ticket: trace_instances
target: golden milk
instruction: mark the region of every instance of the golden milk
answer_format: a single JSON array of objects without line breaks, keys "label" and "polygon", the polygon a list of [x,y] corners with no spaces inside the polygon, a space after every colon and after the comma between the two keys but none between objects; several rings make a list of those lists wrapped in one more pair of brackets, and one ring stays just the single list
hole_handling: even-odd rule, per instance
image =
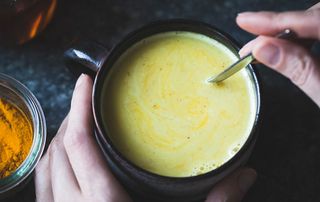
[{"label": "golden milk", "polygon": [[137,43],[127,50],[115,63],[103,87],[102,111],[104,124],[113,143],[120,152],[130,161],[141,168],[160,175],[178,177],[193,176],[208,172],[220,166],[233,157],[238,150],[242,147],[248,137],[252,127],[256,110],[256,103],[253,83],[250,80],[248,70],[242,70],[232,77],[219,84],[211,84],[206,82],[207,78],[218,73],[237,60],[237,56],[222,44],[215,40],[200,34],[188,32],[168,32],[149,37]]}]

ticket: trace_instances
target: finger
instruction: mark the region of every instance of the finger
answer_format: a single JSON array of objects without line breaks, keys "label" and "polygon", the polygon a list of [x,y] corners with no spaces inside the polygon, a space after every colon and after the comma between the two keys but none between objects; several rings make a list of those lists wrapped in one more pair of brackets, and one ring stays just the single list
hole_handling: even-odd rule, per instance
[{"label": "finger", "polygon": [[[252,52],[252,50],[255,46],[257,43],[257,41],[260,41],[263,36],[258,36],[258,37],[250,41],[241,48],[239,52],[240,58],[241,58],[247,55]],[[309,50],[310,50],[314,42],[313,40],[309,40],[305,39],[306,40],[296,40],[292,43],[294,43]]]},{"label": "finger", "polygon": [[63,138],[64,135],[68,124],[68,121],[69,113],[64,119],[60,126],[60,128],[59,128],[57,133],[55,137],[56,138],[61,137],[59,138]]},{"label": "finger", "polygon": [[80,192],[80,190],[72,169],[63,144],[63,139],[68,123],[68,114],[63,121],[55,137],[52,141],[48,150],[48,155],[50,155],[50,164],[52,188],[53,197],[55,201],[61,201],[62,199],[66,200],[66,196],[70,197],[75,195]]},{"label": "finger", "polygon": [[92,121],[91,103],[92,83],[91,79],[87,76],[81,75],[78,80],[74,91],[71,106],[68,123],[68,127],[65,134],[64,139],[64,145],[73,170],[74,172],[80,187],[81,188],[90,186],[88,183],[92,180],[92,176],[93,170],[92,170],[95,166],[99,166],[96,161],[98,159],[95,154],[96,148],[93,147],[94,143],[92,137],[93,130]]},{"label": "finger", "polygon": [[268,66],[281,73],[287,77],[295,84],[299,87],[312,99],[320,106],[320,68],[319,62],[312,57],[307,50],[290,42],[284,40],[267,37],[260,37],[256,42],[252,52],[255,58],[262,63]]},{"label": "finger", "polygon": [[255,45],[257,40],[258,40],[259,36],[258,38],[252,40],[242,47],[239,52],[240,58],[244,57],[245,56],[250,53]]},{"label": "finger", "polygon": [[275,12],[264,12],[266,11],[258,12],[249,12],[241,13],[237,16],[236,21],[239,26],[243,29],[256,35],[274,35],[288,28],[294,31],[299,37],[304,38],[320,39],[319,29],[320,17],[320,9],[311,9],[306,11],[294,11],[277,13]]},{"label": "finger", "polygon": [[[53,197],[55,201],[71,201],[76,199],[74,197],[80,195],[80,190],[79,186],[72,169],[63,144],[63,139],[57,137],[51,144],[49,153],[50,155],[50,166],[51,173],[52,189]],[[57,135],[62,136],[62,133]]]},{"label": "finger", "polygon": [[249,189],[253,184],[255,181],[257,175],[255,171],[253,169],[249,168],[243,168],[238,170],[225,179],[224,179],[216,185],[215,186],[211,191],[208,196],[206,202],[228,201],[229,202],[237,202],[241,201],[244,196]]},{"label": "finger", "polygon": [[53,202],[53,194],[52,190],[51,181],[50,166],[49,155],[47,154],[43,156],[43,157],[38,164],[35,171],[35,183],[36,201],[39,202],[45,201],[48,202]]},{"label": "finger", "polygon": [[[51,196],[53,200],[52,187],[51,172],[50,159],[50,153],[49,155],[52,145],[53,144],[50,144],[47,150],[47,151],[39,163],[37,167],[38,171],[38,173],[36,169],[36,183],[37,181],[40,183],[36,184],[36,189],[43,190],[41,189],[46,189],[46,191],[45,195]],[[67,124],[68,115],[63,121],[57,133],[57,134],[52,141],[52,142],[60,135],[58,134],[64,133],[67,125]],[[41,197],[41,193],[37,194],[36,193],[37,198]],[[42,184],[46,183],[45,184],[45,185]],[[50,194],[47,193],[50,192]],[[38,200],[41,201],[43,200]]]},{"label": "finger", "polygon": [[91,108],[92,81],[88,75],[81,75],[77,82],[73,95],[69,117],[68,126],[64,139],[64,143],[66,150],[68,156],[81,190],[83,194],[87,194],[104,193],[106,201],[130,201],[129,197],[115,178],[110,171],[107,166],[99,148],[93,137],[93,120]]},{"label": "finger", "polygon": [[309,10],[315,9],[319,9],[320,7],[320,2],[316,4],[308,9]]},{"label": "finger", "polygon": [[[72,99],[71,110],[70,110],[68,127],[64,139],[64,144],[71,164],[81,189],[89,192],[96,188],[103,188],[103,192],[106,192],[105,187],[121,187],[109,171],[97,145],[93,137],[93,129],[91,105],[92,81],[89,76],[82,75],[78,80]],[[91,178],[94,172],[95,177]]]}]

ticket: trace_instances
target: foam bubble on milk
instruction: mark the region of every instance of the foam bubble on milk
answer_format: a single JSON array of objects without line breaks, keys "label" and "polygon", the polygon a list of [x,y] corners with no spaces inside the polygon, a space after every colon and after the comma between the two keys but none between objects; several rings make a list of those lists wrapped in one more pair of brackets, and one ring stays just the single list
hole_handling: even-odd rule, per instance
[{"label": "foam bubble on milk", "polygon": [[191,176],[195,176],[203,174],[211,171],[219,167],[221,165],[219,165],[215,163],[207,163],[200,165],[193,168],[191,175]]},{"label": "foam bubble on milk", "polygon": [[236,144],[231,146],[228,151],[229,156],[224,160],[222,164],[221,163],[213,162],[206,163],[199,165],[195,166],[192,171],[191,176],[195,176],[199,175],[204,174],[218,168],[219,167],[234,156],[240,150],[242,146],[240,143],[238,143]]},{"label": "foam bubble on milk", "polygon": [[232,149],[229,149],[229,154],[231,157],[235,155],[241,148],[241,144],[239,143],[230,147]]},{"label": "foam bubble on milk", "polygon": [[220,167],[220,165],[215,163],[204,163],[204,164],[194,167],[191,173],[191,176],[196,176],[207,173],[219,167]]}]

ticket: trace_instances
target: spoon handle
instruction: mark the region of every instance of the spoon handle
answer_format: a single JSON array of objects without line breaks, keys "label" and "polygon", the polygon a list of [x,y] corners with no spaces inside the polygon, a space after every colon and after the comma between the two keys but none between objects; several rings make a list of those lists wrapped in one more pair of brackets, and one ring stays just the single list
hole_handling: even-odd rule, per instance
[{"label": "spoon handle", "polygon": [[[206,81],[211,83],[220,82],[228,78],[237,72],[251,63],[256,63],[258,62],[251,53],[249,53],[227,68],[222,72],[215,76],[209,78],[208,80]],[[296,36],[296,34],[289,29],[285,29],[285,30],[275,36],[276,38],[290,40],[294,39]]]}]

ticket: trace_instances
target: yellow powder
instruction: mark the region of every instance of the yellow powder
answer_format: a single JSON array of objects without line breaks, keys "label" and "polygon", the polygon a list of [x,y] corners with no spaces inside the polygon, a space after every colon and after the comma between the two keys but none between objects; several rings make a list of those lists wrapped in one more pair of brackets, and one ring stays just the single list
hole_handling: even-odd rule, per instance
[{"label": "yellow powder", "polygon": [[21,110],[11,103],[1,98],[0,99],[0,179],[8,176],[18,168],[26,158],[28,154],[32,144],[33,138],[33,131],[31,123],[24,113]]}]

